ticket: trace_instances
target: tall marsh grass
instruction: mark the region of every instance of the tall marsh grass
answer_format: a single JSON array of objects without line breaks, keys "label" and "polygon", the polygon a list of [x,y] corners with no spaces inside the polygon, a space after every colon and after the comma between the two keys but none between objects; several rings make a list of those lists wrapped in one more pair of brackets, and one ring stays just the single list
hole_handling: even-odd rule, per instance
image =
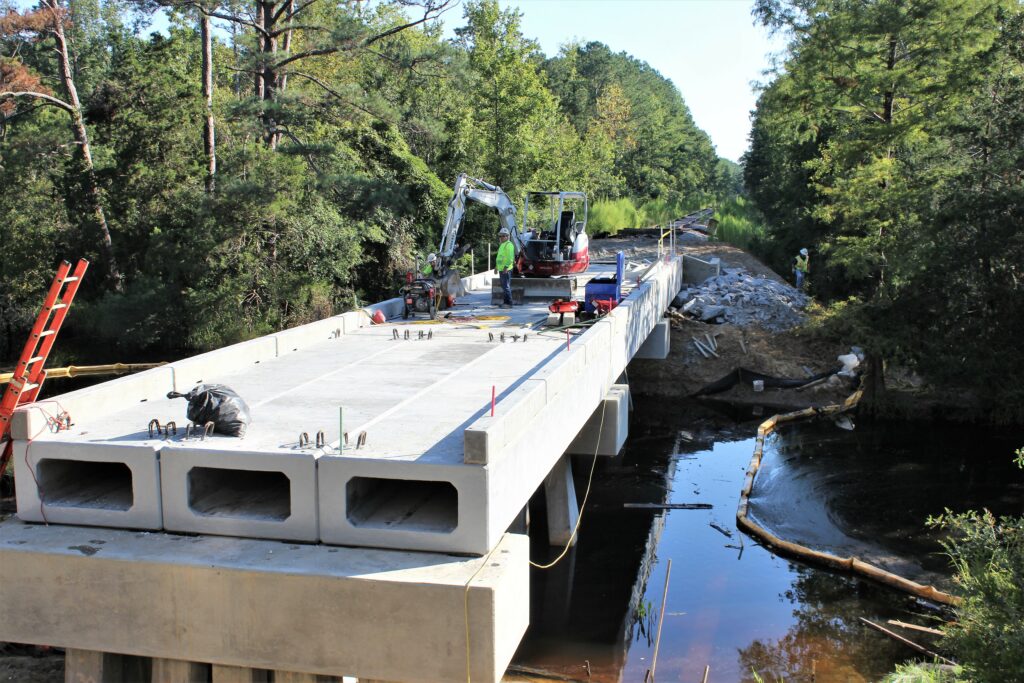
[{"label": "tall marsh grass", "polygon": [[[588,232],[593,236],[612,236],[625,229],[662,225],[709,204],[699,206],[691,203],[671,202],[661,199],[649,199],[638,206],[629,197],[612,200],[597,200],[589,207]],[[718,222],[716,238],[745,250],[752,250],[757,242],[765,237],[765,231],[759,215],[753,205],[742,197],[737,196],[720,203],[716,208],[715,218]]]},{"label": "tall marsh grass", "polygon": [[588,222],[588,232],[594,236],[612,236],[624,229],[663,225],[693,210],[680,203],[657,199],[650,199],[644,202],[638,207],[634,201],[627,197],[613,200],[598,200],[591,205]]},{"label": "tall marsh grass", "polygon": [[614,200],[599,200],[590,205],[588,220],[588,232],[593,236],[611,236],[623,229],[641,227],[641,214],[631,200],[626,197]]},{"label": "tall marsh grass", "polygon": [[742,197],[738,196],[725,201],[716,207],[715,218],[718,222],[716,235],[717,239],[747,251],[757,251],[757,243],[763,240],[766,236],[765,228],[756,210],[750,202]]}]

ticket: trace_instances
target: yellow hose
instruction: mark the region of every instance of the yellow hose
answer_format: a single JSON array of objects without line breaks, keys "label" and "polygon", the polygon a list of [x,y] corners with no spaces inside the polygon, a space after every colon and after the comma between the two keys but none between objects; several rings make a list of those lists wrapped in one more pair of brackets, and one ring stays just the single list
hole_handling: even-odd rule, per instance
[{"label": "yellow hose", "polygon": [[[70,366],[58,368],[47,368],[46,373],[46,379],[87,376],[119,375],[132,373],[165,365],[166,361],[156,363],[142,363],[130,364],[118,363],[102,365],[84,366]],[[13,372],[0,373],[0,385],[9,383],[13,376]]]}]

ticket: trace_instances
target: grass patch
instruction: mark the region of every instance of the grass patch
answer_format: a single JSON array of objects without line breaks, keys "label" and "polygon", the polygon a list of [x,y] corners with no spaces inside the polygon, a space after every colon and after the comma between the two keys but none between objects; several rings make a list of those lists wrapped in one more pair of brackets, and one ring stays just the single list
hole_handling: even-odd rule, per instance
[{"label": "grass patch", "polygon": [[641,227],[642,214],[628,197],[612,200],[597,200],[589,207],[588,226],[588,232],[593,236],[612,236],[624,229]]},{"label": "grass patch", "polygon": [[895,672],[888,674],[881,683],[968,683],[967,679],[963,678],[960,668],[944,667],[935,664],[917,663],[897,665]]},{"label": "grass patch", "polygon": [[747,251],[757,251],[757,244],[766,239],[766,231],[762,220],[752,203],[742,197],[737,196],[723,202],[716,209],[715,218],[718,222],[716,235],[717,239]]}]

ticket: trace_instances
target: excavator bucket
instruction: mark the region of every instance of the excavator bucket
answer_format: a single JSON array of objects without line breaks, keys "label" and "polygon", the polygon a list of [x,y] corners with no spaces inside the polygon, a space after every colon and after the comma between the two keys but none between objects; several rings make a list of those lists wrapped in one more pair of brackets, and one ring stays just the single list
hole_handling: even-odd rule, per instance
[{"label": "excavator bucket", "polygon": [[465,288],[462,283],[461,274],[456,270],[452,269],[440,280],[439,284],[442,294],[446,296],[459,297],[465,296],[466,292]]}]

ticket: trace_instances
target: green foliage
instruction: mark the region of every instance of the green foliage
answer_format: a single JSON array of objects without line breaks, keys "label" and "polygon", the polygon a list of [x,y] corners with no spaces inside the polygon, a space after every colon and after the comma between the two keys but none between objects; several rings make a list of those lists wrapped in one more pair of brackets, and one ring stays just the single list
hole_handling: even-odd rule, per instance
[{"label": "green foliage", "polygon": [[592,236],[613,235],[624,229],[641,227],[642,214],[630,199],[626,198],[611,200],[600,200],[593,203],[589,208],[588,231]]},{"label": "green foliage", "polygon": [[544,78],[539,68],[539,47],[521,33],[521,14],[514,10],[501,10],[496,0],[481,0],[467,3],[465,10],[466,26],[456,30],[460,44],[465,50],[474,72],[468,97],[472,104],[469,114],[473,122],[466,138],[468,171],[512,191],[539,188],[554,188],[579,179],[582,169],[578,162],[578,139],[559,112],[556,98],[545,86]]},{"label": "green foliage", "polygon": [[[788,260],[801,246],[812,248],[814,292],[823,299],[843,302],[844,327],[864,335],[845,340],[865,346],[871,356],[907,361],[934,383],[979,389],[980,407],[996,420],[1024,420],[1024,395],[1019,382],[1003,382],[1024,372],[1024,358],[1014,349],[1024,330],[1024,280],[1019,265],[1024,262],[1024,83],[1023,12],[1019,3],[1007,0],[860,3],[843,0],[760,0],[754,12],[767,24],[785,31],[792,38],[783,73],[760,94],[744,171],[750,195],[769,224],[765,254],[775,269],[788,272]],[[982,346],[983,355],[965,352]]]},{"label": "green foliage", "polygon": [[[444,40],[440,25],[428,23],[372,39],[409,22],[416,3],[394,0],[371,3],[299,3],[293,32],[281,31],[286,15],[276,14],[278,40],[271,45],[241,21],[230,34],[215,31],[213,67],[217,169],[215,191],[206,192],[201,43],[194,9],[172,9],[168,34],[143,35],[140,27],[155,4],[110,0],[65,0],[72,10],[68,36],[99,192],[123,279],[117,292],[95,269],[87,278],[60,346],[71,362],[168,359],[296,325],[392,295],[414,254],[436,250],[453,179],[462,171],[500,185],[517,201],[528,190],[584,190],[591,198],[591,232],[605,233],[665,218],[686,199],[734,191],[735,166],[719,164],[706,134],[696,128],[679,92],[648,65],[595,43],[548,60],[522,31],[521,16],[491,0],[469,2],[455,40]],[[69,145],[68,115],[56,108],[23,106],[11,117],[0,106],[0,244],[0,360],[17,355],[58,259],[85,256],[98,265],[102,255],[79,160]],[[0,34],[0,56],[55,92],[61,91],[52,56],[52,38],[26,42],[23,35]],[[492,212],[473,206],[467,215],[466,240],[476,246],[478,269],[497,222]],[[572,67],[572,88],[568,87],[559,74]],[[253,9],[243,4],[229,7],[244,16]],[[284,58],[314,52],[285,64]]]},{"label": "green foliage", "polygon": [[707,134],[697,128],[683,99],[673,84],[649,65],[625,53],[613,53],[608,46],[599,42],[591,42],[584,45],[570,44],[556,57],[544,63],[550,87],[558,96],[561,108],[580,134],[609,147],[615,176],[621,176],[624,187],[612,178],[595,181],[595,190],[612,198],[623,195],[638,198],[659,198],[674,204],[718,191],[717,158]]},{"label": "green foliage", "polygon": [[643,202],[640,208],[641,220],[644,225],[665,225],[671,220],[679,217],[687,212],[684,208],[683,202],[677,201],[672,201],[661,198],[649,199]]},{"label": "green foliage", "polygon": [[[947,509],[944,514],[928,520],[929,526],[944,530],[947,535],[942,544],[951,560],[962,601],[956,608],[956,619],[944,628],[943,646],[954,651],[960,665],[954,672],[916,665],[899,668],[885,680],[894,683],[917,681],[959,683],[962,679],[980,683],[1012,682],[1024,680],[1024,631],[1021,627],[1024,616],[1024,517],[996,517],[987,510],[954,514]],[[1024,447],[1014,452],[1014,462],[1024,470]]]},{"label": "green foliage", "polygon": [[[968,677],[977,683],[1024,681],[1024,631],[1021,627],[1024,610],[1024,517],[1002,517],[997,519],[988,511],[955,514],[947,510],[945,514],[929,521],[930,525],[947,530],[950,535],[943,544],[955,568],[955,580],[961,591],[963,602],[956,608],[957,620],[944,629],[944,641],[956,654]],[[1024,457],[1017,451],[1018,463]]]},{"label": "green foliage", "polygon": [[755,683],[784,683],[784,678],[781,676],[773,676],[767,680],[762,676],[755,670],[751,669],[751,673],[752,679]]},{"label": "green foliage", "polygon": [[883,678],[882,683],[970,683],[963,677],[961,669],[951,670],[932,664],[913,663],[897,665],[896,671]]},{"label": "green foliage", "polygon": [[762,219],[753,205],[741,196],[735,196],[716,206],[715,218],[718,222],[715,238],[719,240],[748,251],[760,251],[762,243],[766,236]]},{"label": "green foliage", "polygon": [[725,201],[744,194],[743,166],[727,159],[719,158],[715,168],[715,179],[712,193],[720,201]]}]

